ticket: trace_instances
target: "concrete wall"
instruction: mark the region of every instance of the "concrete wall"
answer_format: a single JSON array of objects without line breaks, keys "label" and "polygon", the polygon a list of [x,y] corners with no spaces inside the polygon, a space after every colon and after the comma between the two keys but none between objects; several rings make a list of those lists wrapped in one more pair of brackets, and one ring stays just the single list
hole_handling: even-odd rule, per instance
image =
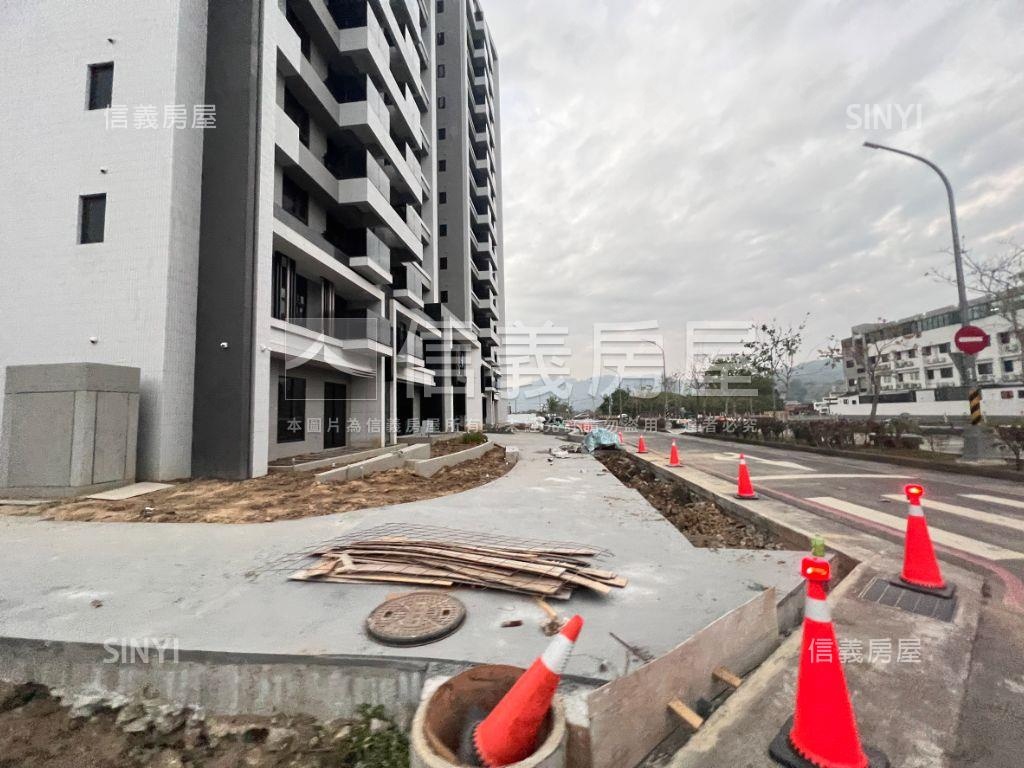
[{"label": "concrete wall", "polygon": [[[189,475],[198,220],[200,205],[199,174],[204,130],[164,128],[164,105],[185,104],[191,117],[192,105],[204,103],[206,1],[202,0],[151,0],[127,6],[119,0],[68,3],[64,0],[4,3],[0,32],[0,66],[4,107],[0,122],[0,154],[4,159],[4,182],[0,187],[0,227],[5,245],[0,297],[4,320],[0,335],[0,359],[5,365],[66,362],[96,362],[139,367],[141,372],[139,475],[147,479],[170,479]],[[86,110],[88,65],[113,61],[113,104],[127,106],[128,128],[107,128],[108,110]],[[107,193],[105,237],[103,243],[78,245],[79,195]],[[155,105],[159,128],[133,128],[136,106]]]}]

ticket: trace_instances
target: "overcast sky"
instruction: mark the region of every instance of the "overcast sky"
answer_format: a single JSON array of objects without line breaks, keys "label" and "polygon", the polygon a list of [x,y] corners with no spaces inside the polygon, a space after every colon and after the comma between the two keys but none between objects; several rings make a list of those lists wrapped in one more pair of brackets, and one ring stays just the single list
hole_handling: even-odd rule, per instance
[{"label": "overcast sky", "polygon": [[[805,357],[854,323],[901,317],[956,302],[955,289],[924,275],[929,269],[947,267],[951,242],[944,189],[932,170],[909,159],[860,147],[866,138],[924,154],[946,169],[957,193],[961,232],[974,255],[992,253],[1002,240],[1024,237],[1024,1],[731,2],[718,0],[481,0],[500,58],[507,319],[570,327],[574,376],[590,376],[593,322],[657,320],[665,335],[669,371],[682,369],[686,321],[732,319],[797,321],[810,311]],[[865,125],[865,104],[892,120]]]}]

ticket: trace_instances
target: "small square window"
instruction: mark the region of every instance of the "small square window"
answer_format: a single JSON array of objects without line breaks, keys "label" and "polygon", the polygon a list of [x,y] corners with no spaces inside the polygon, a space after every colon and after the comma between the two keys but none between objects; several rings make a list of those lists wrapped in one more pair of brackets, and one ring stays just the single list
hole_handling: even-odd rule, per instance
[{"label": "small square window", "polygon": [[444,290],[443,289],[440,293],[440,300],[443,304],[448,302],[448,291]]},{"label": "small square window", "polygon": [[448,267],[448,257],[440,257],[439,262],[439,268],[442,270],[446,270]]},{"label": "small square window", "polygon": [[441,172],[445,172],[446,170],[446,160],[439,160],[438,163],[438,171]]},{"label": "small square window", "polygon": [[438,109],[446,109],[446,99],[444,96],[440,96],[437,100]]},{"label": "small square window", "polygon": [[110,108],[112,101],[112,90],[114,63],[90,64],[88,71],[88,109],[93,110]]},{"label": "small square window", "polygon": [[106,194],[80,196],[79,226],[80,224],[80,244],[100,243],[104,242]]},{"label": "small square window", "polygon": [[438,130],[438,140],[444,140],[446,137],[446,130],[445,128],[441,128],[439,129]]},{"label": "small square window", "polygon": [[1007,373],[1013,373],[1014,369],[1014,360],[1003,360],[1002,365],[1003,371]]},{"label": "small square window", "polygon": [[446,73],[446,69],[444,64],[439,64],[437,67],[437,78],[444,78]]},{"label": "small square window", "polygon": [[436,38],[438,47],[444,45],[445,41],[445,36],[444,32],[438,32]]},{"label": "small square window", "polygon": [[448,230],[447,224],[439,224],[439,236],[443,237],[447,236]]},{"label": "small square window", "polygon": [[1024,390],[1018,390],[1017,393],[1017,397],[1021,399],[1024,399]]},{"label": "small square window", "polygon": [[440,192],[438,196],[438,200],[439,204],[446,204],[447,200],[447,196],[446,192]]}]

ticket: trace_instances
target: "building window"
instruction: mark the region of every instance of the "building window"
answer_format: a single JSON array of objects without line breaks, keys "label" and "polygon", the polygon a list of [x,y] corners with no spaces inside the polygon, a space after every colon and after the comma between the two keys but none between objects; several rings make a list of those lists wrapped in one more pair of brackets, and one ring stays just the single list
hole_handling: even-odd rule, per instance
[{"label": "building window", "polygon": [[845,361],[845,367],[850,368],[854,367],[854,361],[849,359]]},{"label": "building window", "polygon": [[1024,399],[1024,390],[1018,390],[1017,393],[1017,397],[1021,399]]},{"label": "building window", "polygon": [[1010,332],[999,332],[998,337],[999,343],[1002,345],[1006,345],[1010,343]]},{"label": "building window", "polygon": [[112,101],[112,90],[114,63],[92,64],[88,69],[88,110],[110,108]]},{"label": "building window", "polygon": [[939,345],[938,350],[939,354],[948,354],[950,351],[950,343],[946,343]]},{"label": "building window", "polygon": [[282,208],[287,212],[305,224],[308,224],[308,194],[297,184],[285,175],[282,182]]},{"label": "building window", "polygon": [[1002,366],[1003,372],[1008,373],[1014,373],[1014,360],[1002,360]]},{"label": "building window", "polygon": [[106,194],[80,196],[79,227],[79,243],[84,244],[99,243],[104,242]]},{"label": "building window", "polygon": [[295,269],[295,261],[280,253],[275,251],[273,255],[272,278],[272,317],[282,320],[286,320],[288,316],[289,304],[289,287],[294,279]]},{"label": "building window", "polygon": [[922,349],[922,355],[925,356],[929,356],[931,353],[931,347],[929,346],[924,346]]},{"label": "building window", "polygon": [[438,109],[446,109],[446,97],[440,96],[437,100],[437,105]]},{"label": "building window", "polygon": [[444,193],[443,191],[439,193],[438,198],[438,203],[441,204],[446,204],[447,200],[447,196],[445,191]]},{"label": "building window", "polygon": [[934,380],[935,376],[935,371],[933,370],[927,370],[926,373],[926,378],[929,382],[930,381]]},{"label": "building window", "polygon": [[439,160],[438,163],[438,171],[441,172],[445,172],[446,170],[446,160]]},{"label": "building window", "polygon": [[916,350],[914,349],[910,349],[912,350],[908,350],[906,354],[908,359],[914,359],[916,356]]},{"label": "building window", "polygon": [[444,4],[443,0],[437,0],[436,5],[436,9],[437,13],[443,13],[444,11]]},{"label": "building window", "polygon": [[448,257],[440,257],[439,262],[439,268],[442,270],[446,270],[448,267]]},{"label": "building window", "polygon": [[977,371],[979,375],[991,375],[993,372],[993,363],[989,362],[985,363],[979,363],[977,366]]},{"label": "building window", "polygon": [[443,289],[440,293],[440,300],[443,304],[448,302],[448,291],[444,290]]},{"label": "building window", "polygon": [[283,376],[279,376],[278,381],[277,427],[277,443],[302,442],[305,438],[305,413],[306,383],[305,379]]},{"label": "building window", "polygon": [[292,303],[289,320],[304,319],[308,317],[308,280],[303,276],[295,273],[294,278],[294,290],[292,294]]},{"label": "building window", "polygon": [[446,73],[446,69],[444,64],[438,64],[437,67],[437,78],[444,78]]},{"label": "building window", "polygon": [[444,32],[438,32],[436,36],[437,43],[438,47],[444,45],[445,41],[445,36]]},{"label": "building window", "polygon": [[447,224],[439,224],[439,237],[443,237],[447,236],[448,228]]},{"label": "building window", "polygon": [[940,369],[940,377],[944,379],[949,379],[953,378],[953,367],[945,367]]}]

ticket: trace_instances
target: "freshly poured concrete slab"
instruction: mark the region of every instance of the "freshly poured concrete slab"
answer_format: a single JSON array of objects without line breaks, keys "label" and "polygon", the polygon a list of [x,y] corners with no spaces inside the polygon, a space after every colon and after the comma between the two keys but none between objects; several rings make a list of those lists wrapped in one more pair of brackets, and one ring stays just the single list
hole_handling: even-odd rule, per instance
[{"label": "freshly poured concrete slab", "polygon": [[172,487],[170,484],[151,482],[138,482],[118,488],[86,496],[87,499],[120,501],[136,497]]},{"label": "freshly poured concrete slab", "polygon": [[[569,602],[551,601],[559,613],[579,613],[587,620],[567,674],[598,680],[612,680],[639,663],[623,642],[657,658],[771,585],[781,597],[800,589],[799,553],[696,549],[634,490],[627,488],[590,456],[548,461],[549,436],[497,435],[495,442],[520,448],[520,461],[507,475],[471,491],[430,500],[316,518],[251,525],[54,522],[20,518],[0,519],[4,555],[0,561],[0,636],[102,643],[122,638],[174,638],[181,649],[247,653],[347,655],[528,665],[549,642],[537,627],[546,617],[531,598],[496,591],[459,589],[453,592],[468,608],[467,620],[456,633],[438,642],[414,648],[389,648],[369,640],[362,625],[370,611],[390,594],[412,589],[404,585],[356,585],[291,582],[286,577],[297,561],[289,556],[340,536],[386,524],[427,525],[516,537],[577,542],[610,551],[598,564],[630,579],[627,587],[603,597],[578,588]],[[501,628],[502,621],[523,619],[521,627]]]}]

